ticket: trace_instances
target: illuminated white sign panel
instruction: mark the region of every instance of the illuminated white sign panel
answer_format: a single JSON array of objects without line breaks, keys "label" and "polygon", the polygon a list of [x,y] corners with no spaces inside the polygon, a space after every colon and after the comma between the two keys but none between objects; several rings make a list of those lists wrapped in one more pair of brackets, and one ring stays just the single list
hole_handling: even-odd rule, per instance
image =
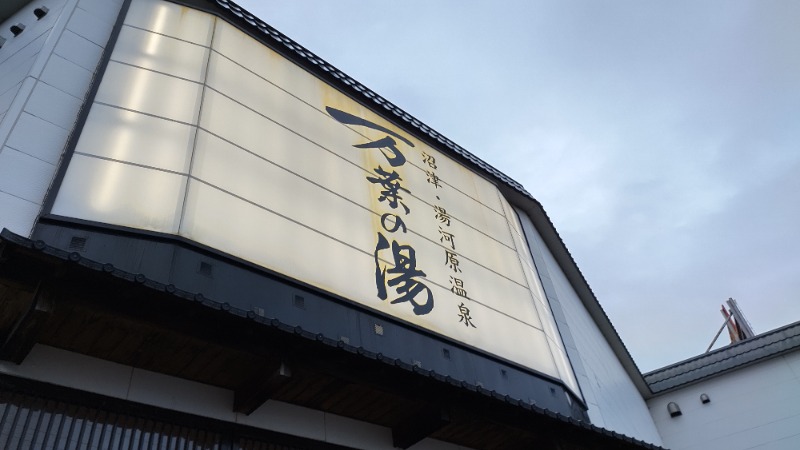
[{"label": "illuminated white sign panel", "polygon": [[514,211],[490,182],[367,109],[219,18],[169,3],[151,0],[133,2],[53,208],[54,214],[179,235],[300,280],[350,300],[559,379],[578,391]]}]

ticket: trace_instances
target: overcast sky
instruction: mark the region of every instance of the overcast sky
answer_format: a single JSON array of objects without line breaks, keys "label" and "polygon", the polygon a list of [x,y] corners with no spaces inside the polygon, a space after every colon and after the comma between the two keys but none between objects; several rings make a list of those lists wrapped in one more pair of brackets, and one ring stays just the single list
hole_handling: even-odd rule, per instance
[{"label": "overcast sky", "polygon": [[343,71],[523,184],[543,205],[641,370],[645,372],[702,353],[723,321],[719,305],[731,296],[736,299],[757,334],[800,320],[800,25],[800,2],[794,1],[529,1],[329,1],[241,0],[239,4]]}]

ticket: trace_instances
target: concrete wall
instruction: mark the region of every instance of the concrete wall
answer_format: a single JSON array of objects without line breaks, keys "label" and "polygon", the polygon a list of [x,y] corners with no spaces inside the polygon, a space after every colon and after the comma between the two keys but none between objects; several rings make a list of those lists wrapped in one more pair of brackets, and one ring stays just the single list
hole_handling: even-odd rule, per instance
[{"label": "concrete wall", "polygon": [[[647,402],[665,445],[674,450],[713,450],[717,449],[732,450],[748,449],[771,450],[791,450],[800,449],[800,350],[789,354],[768,360],[687,386],[651,399]],[[683,414],[672,419],[667,412],[668,402],[676,402]],[[704,393],[710,397],[710,403],[702,404],[699,397]]]},{"label": "concrete wall", "polygon": [[[0,362],[0,372],[145,404],[235,423],[360,449],[381,450],[393,449],[391,429],[340,416],[272,400],[268,401],[249,416],[233,412],[233,391],[119,364],[37,344],[22,364],[18,366],[8,362]],[[466,450],[463,447],[431,439],[426,439],[409,448],[413,450]]]},{"label": "concrete wall", "polygon": [[[7,39],[0,51],[0,229],[7,228],[16,233],[28,236],[44,201],[49,186],[55,174],[66,143],[82,105],[120,9],[123,0],[34,0],[0,26],[0,34]],[[38,21],[32,11],[41,5],[49,8],[48,14]],[[11,24],[22,23],[27,27],[15,38],[9,30]]]},{"label": "concrete wall", "polygon": [[563,272],[531,222],[523,213],[519,215],[548,298],[583,395],[588,407],[588,412],[591,422],[595,425],[657,445],[662,445],[662,441],[642,397]]}]

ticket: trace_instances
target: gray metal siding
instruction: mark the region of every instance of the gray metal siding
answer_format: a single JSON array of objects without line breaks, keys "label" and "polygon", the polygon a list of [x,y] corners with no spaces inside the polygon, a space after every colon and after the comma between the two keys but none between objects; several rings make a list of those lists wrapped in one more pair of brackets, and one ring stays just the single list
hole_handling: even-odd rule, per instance
[{"label": "gray metal siding", "polygon": [[[0,392],[0,448],[9,450],[46,449],[70,450],[75,449],[165,450],[220,450],[222,441],[219,433],[138,417],[19,394]],[[239,447],[250,449],[274,449],[268,444],[257,443]]]}]

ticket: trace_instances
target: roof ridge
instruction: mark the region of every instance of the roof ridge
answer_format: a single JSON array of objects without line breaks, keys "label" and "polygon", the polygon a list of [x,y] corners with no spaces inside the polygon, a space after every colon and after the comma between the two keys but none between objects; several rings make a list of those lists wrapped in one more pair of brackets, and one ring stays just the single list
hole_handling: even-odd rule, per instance
[{"label": "roof ridge", "polygon": [[[800,335],[800,320],[793,323],[768,331],[745,340],[716,349],[710,352],[694,356],[686,359],[643,374],[644,378],[652,377],[660,373],[686,365],[699,360],[713,357],[738,348],[744,348],[751,344],[767,339],[794,327],[798,327],[798,331],[797,335]],[[750,348],[740,353],[717,360],[715,362],[723,361],[739,355],[745,354],[763,347],[794,337],[794,335],[775,341],[767,342],[757,347]]]}]

